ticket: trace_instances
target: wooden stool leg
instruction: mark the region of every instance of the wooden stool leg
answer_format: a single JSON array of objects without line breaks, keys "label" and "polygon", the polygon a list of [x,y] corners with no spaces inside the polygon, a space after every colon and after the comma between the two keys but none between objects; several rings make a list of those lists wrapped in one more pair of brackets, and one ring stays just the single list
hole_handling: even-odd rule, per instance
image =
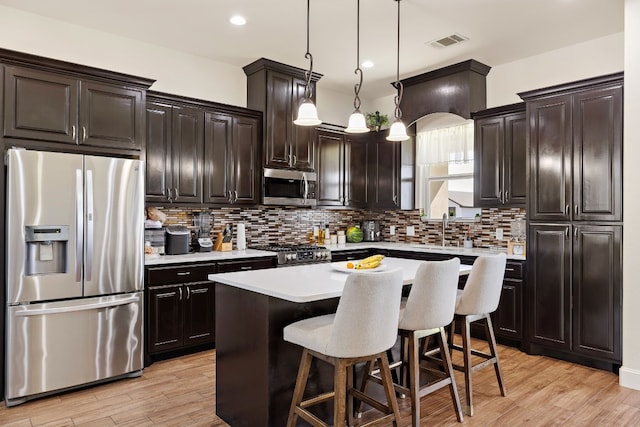
[{"label": "wooden stool leg", "polygon": [[392,380],[391,375],[389,364],[386,353],[381,353],[378,361],[380,368],[380,372],[385,393],[387,400],[387,405],[391,410],[394,416],[393,425],[395,427],[397,427],[400,418],[398,405]]},{"label": "wooden stool leg", "polygon": [[346,413],[349,427],[354,425],[354,399],[351,390],[353,389],[353,385],[355,365],[346,367],[347,374],[346,383],[347,390],[346,397]]},{"label": "wooden stool leg", "polygon": [[[369,381],[369,376],[373,368],[373,360],[367,361],[363,372],[364,372],[361,386],[360,387],[360,392],[366,395],[366,391]],[[362,413],[362,409],[363,403],[361,400],[358,400],[355,406],[354,412],[360,417]]]},{"label": "wooden stool leg", "polygon": [[466,402],[467,415],[473,416],[472,380],[471,352],[470,323],[468,317],[464,316],[461,323],[461,327],[464,367]]},{"label": "wooden stool leg", "polygon": [[452,367],[451,357],[449,353],[449,347],[447,344],[447,339],[444,328],[440,328],[438,337],[438,341],[445,371],[451,380],[449,387],[457,419],[459,422],[463,422],[464,417],[462,411],[455,379],[453,365]]},{"label": "wooden stool leg", "polygon": [[334,367],[334,422],[334,427],[345,427],[345,413],[347,377],[347,365],[343,359],[338,359]]},{"label": "wooden stool leg", "polygon": [[412,418],[412,426],[416,427],[420,427],[420,399],[419,390],[420,370],[419,366],[420,360],[420,353],[423,351],[420,347],[419,339],[417,339],[414,332],[412,331],[407,338],[408,344],[408,360],[409,382]]},{"label": "wooden stool leg", "polygon": [[489,314],[485,316],[486,322],[486,329],[487,335],[491,356],[495,358],[494,367],[498,383],[500,390],[502,396],[506,396],[506,389],[504,385],[499,359],[497,352],[495,337],[494,331],[491,319]]},{"label": "wooden stool leg", "polygon": [[287,427],[294,427],[296,423],[297,417],[295,410],[300,404],[302,400],[312,360],[312,356],[307,349],[303,349],[303,351],[297,377],[287,422]]}]

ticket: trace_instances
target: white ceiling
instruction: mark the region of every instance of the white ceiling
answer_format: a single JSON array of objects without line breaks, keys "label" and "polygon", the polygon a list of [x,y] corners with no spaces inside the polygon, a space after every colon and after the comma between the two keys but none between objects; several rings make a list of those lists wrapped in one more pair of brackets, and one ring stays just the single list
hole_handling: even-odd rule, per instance
[{"label": "white ceiling", "polygon": [[[263,57],[306,69],[306,0],[0,0],[0,4],[64,21],[194,54],[242,67],[258,58]],[[400,79],[473,58],[492,67],[522,58],[623,31],[624,0],[402,0],[401,12]],[[356,0],[311,0],[310,50],[314,58],[314,71],[325,75],[318,84],[328,89],[352,92],[356,78],[354,74],[356,58]],[[365,69],[361,97],[372,98],[392,94],[393,90],[389,83],[395,80],[396,66],[397,3],[392,0],[361,0],[361,61],[367,59],[376,63],[373,69]],[[430,48],[428,42],[453,33],[462,34],[471,40],[445,49]],[[243,14],[247,20],[245,27],[235,27],[227,21],[232,14]]]}]

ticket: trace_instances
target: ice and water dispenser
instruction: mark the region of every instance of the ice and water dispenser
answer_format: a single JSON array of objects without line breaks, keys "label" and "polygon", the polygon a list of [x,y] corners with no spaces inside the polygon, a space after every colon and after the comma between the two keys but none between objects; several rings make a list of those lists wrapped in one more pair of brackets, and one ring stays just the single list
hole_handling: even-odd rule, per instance
[{"label": "ice and water dispenser", "polygon": [[25,231],[26,253],[25,272],[26,276],[44,274],[63,273],[67,272],[68,243],[69,239],[69,226],[26,226]]}]

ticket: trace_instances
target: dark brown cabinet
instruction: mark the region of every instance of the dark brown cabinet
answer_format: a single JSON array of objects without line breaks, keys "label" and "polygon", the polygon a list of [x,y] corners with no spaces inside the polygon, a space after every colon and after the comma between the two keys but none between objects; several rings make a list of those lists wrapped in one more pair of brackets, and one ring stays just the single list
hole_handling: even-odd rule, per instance
[{"label": "dark brown cabinet", "polygon": [[[244,67],[244,71],[247,77],[247,107],[264,112],[264,167],[291,168],[310,171],[314,171],[315,159],[314,127],[296,126],[293,122],[297,115],[298,108],[304,97],[305,81],[305,70],[262,58]],[[322,76],[314,72],[311,78],[311,88],[312,98],[315,103],[315,84]]]},{"label": "dark brown cabinet", "polygon": [[530,198],[527,212],[531,221],[568,220],[622,221],[622,78],[618,74],[599,79],[594,79],[584,86],[573,87],[551,94],[521,93],[527,101],[527,115],[529,123],[530,155]]},{"label": "dark brown cabinet", "polygon": [[345,134],[342,128],[324,125],[316,129],[317,163],[316,170],[318,182],[318,206],[334,206],[365,207],[367,199],[366,187],[367,179],[366,150],[367,144],[365,138]]},{"label": "dark brown cabinet", "polygon": [[74,144],[117,150],[140,150],[145,137],[144,116],[145,90],[117,84],[111,84],[74,76],[16,66],[6,66],[5,70],[4,85],[5,90],[4,101],[5,123],[4,136],[9,137]]},{"label": "dark brown cabinet", "polygon": [[494,330],[496,337],[515,341],[522,342],[523,338],[523,296],[525,273],[525,261],[518,261],[508,260],[506,266],[501,295],[498,307],[492,315],[492,319],[494,326]]},{"label": "dark brown cabinet", "polygon": [[146,201],[161,203],[202,203],[202,167],[204,132],[203,127],[204,113],[196,108],[168,103],[167,100],[156,99],[150,97],[147,107],[147,136]]},{"label": "dark brown cabinet", "polygon": [[621,239],[622,227],[617,225],[542,224],[531,226],[529,235],[531,255],[529,265],[530,272],[528,281],[531,316],[530,339],[531,344],[567,351],[580,355],[619,364],[621,360]]},{"label": "dark brown cabinet", "polygon": [[262,131],[261,122],[258,117],[245,117],[222,113],[207,112],[205,116],[205,139],[204,202],[216,204],[247,204],[251,205],[259,203],[259,189],[260,167],[258,161],[260,135]]},{"label": "dark brown cabinet", "polygon": [[367,148],[367,207],[374,209],[396,209],[400,207],[400,154],[401,144],[399,143],[386,141],[384,132],[378,132],[371,135]]},{"label": "dark brown cabinet", "polygon": [[526,123],[525,103],[511,105],[484,110],[473,114],[475,131],[474,152],[474,206],[479,207],[501,207],[521,205],[525,205],[527,188],[526,173],[526,136],[527,128]]},{"label": "dark brown cabinet", "polygon": [[147,353],[152,356],[156,354],[201,344],[213,343],[215,339],[215,304],[213,283],[208,282],[207,275],[215,273],[215,264],[188,265],[165,267],[148,267],[146,272],[147,298]]}]

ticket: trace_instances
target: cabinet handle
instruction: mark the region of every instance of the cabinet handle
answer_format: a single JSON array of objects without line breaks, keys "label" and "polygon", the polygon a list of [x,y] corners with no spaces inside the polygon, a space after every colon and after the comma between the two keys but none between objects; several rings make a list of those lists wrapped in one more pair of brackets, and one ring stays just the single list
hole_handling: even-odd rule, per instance
[{"label": "cabinet handle", "polygon": [[569,229],[568,226],[565,230],[565,240],[569,239]]},{"label": "cabinet handle", "polygon": [[497,200],[500,202],[502,202],[502,191],[498,191],[498,192],[496,196]]},{"label": "cabinet handle", "polygon": [[506,203],[509,199],[509,194],[508,190],[505,190],[504,196],[503,203]]},{"label": "cabinet handle", "polygon": [[566,204],[565,207],[565,215],[569,215],[569,211],[570,207],[569,204]]},{"label": "cabinet handle", "polygon": [[579,209],[578,204],[576,204],[574,209],[576,217],[577,216],[579,215]]},{"label": "cabinet handle", "polygon": [[235,203],[238,199],[238,194],[237,190],[234,190],[234,198],[233,203]]},{"label": "cabinet handle", "polygon": [[578,229],[576,228],[574,228],[574,239],[577,240],[578,238]]},{"label": "cabinet handle", "polygon": [[190,272],[188,271],[184,272],[176,272],[177,276],[186,276],[190,275]]},{"label": "cabinet handle", "polygon": [[393,201],[394,205],[396,205],[397,207],[398,203],[398,199],[397,195],[394,195],[393,197]]},{"label": "cabinet handle", "polygon": [[296,164],[297,162],[297,157],[294,153],[293,158],[293,162],[292,166]]},{"label": "cabinet handle", "polygon": [[182,295],[183,297],[182,288],[177,289],[179,290],[179,300],[182,301]]},{"label": "cabinet handle", "polygon": [[76,126],[74,125],[72,125],[72,139],[75,140],[76,138]]},{"label": "cabinet handle", "polygon": [[174,187],[174,200],[177,200],[179,198],[179,194],[178,189],[177,187]]},{"label": "cabinet handle", "polygon": [[186,289],[187,291],[187,296],[186,298],[187,300],[190,299],[190,289],[187,285]]},{"label": "cabinet handle", "polygon": [[227,199],[228,203],[232,203],[232,195],[231,190],[227,190]]},{"label": "cabinet handle", "polygon": [[167,196],[167,200],[170,202],[172,202],[172,197],[171,192],[172,192],[171,188],[166,188]]},{"label": "cabinet handle", "polygon": [[83,141],[86,141],[87,137],[87,133],[86,126],[83,126],[82,129],[83,133],[82,138]]},{"label": "cabinet handle", "polygon": [[513,272],[515,270],[512,268],[505,268],[505,271]]},{"label": "cabinet handle", "polygon": [[252,270],[253,267],[251,266],[242,266],[241,265],[240,270]]},{"label": "cabinet handle", "polygon": [[290,153],[288,156],[288,163],[290,167],[293,166],[292,161],[292,156]]}]

